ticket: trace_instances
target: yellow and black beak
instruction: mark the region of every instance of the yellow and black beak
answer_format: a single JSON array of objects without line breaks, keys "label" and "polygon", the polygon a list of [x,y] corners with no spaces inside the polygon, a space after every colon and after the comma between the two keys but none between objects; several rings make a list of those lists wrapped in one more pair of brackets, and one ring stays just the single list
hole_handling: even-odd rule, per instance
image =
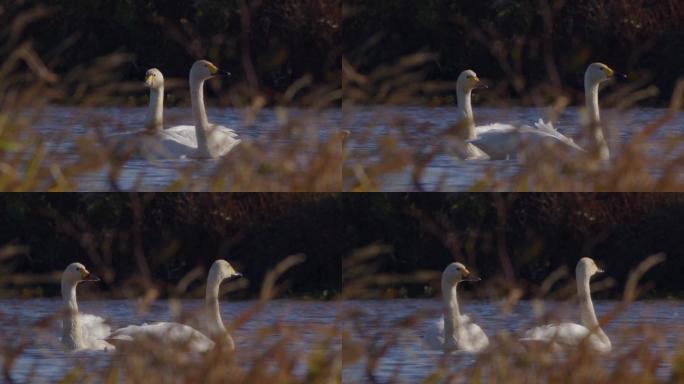
[{"label": "yellow and black beak", "polygon": [[208,65],[210,72],[212,76],[231,76],[231,73],[227,71],[222,70],[218,68],[214,65],[210,63]]},{"label": "yellow and black beak", "polygon": [[465,269],[462,274],[463,278],[464,281],[475,282],[482,280],[478,277],[471,277],[472,274],[471,273],[468,269]]},{"label": "yellow and black beak", "polygon": [[100,281],[100,279],[96,276],[88,271],[84,269],[80,271],[82,281]]}]

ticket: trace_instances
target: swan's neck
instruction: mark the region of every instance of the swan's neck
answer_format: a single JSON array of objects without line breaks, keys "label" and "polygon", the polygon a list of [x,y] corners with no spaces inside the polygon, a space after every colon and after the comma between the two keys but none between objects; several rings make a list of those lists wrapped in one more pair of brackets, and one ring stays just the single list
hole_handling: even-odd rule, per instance
[{"label": "swan's neck", "polygon": [[443,281],[442,284],[444,310],[443,314],[444,318],[444,347],[456,347],[457,336],[460,332],[461,324],[460,320],[461,316],[457,298],[457,284],[452,285]]},{"label": "swan's neck", "polygon": [[458,119],[457,124],[460,124],[463,133],[462,138],[465,139],[473,139],[476,137],[475,130],[475,126],[471,102],[471,90],[466,91],[458,90],[457,96]]},{"label": "swan's neck", "polygon": [[63,281],[61,286],[61,290],[63,302],[63,323],[62,330],[63,332],[62,341],[65,346],[70,349],[76,349],[80,347],[82,338],[78,315],[78,307],[76,299],[76,284],[70,284]]},{"label": "swan's neck", "polygon": [[191,98],[193,113],[196,122],[195,126],[197,142],[198,157],[210,157],[209,149],[207,139],[207,134],[209,127],[209,125],[203,98],[203,88],[204,80],[196,81],[192,79],[190,80]]},{"label": "swan's neck", "polygon": [[577,275],[577,284],[580,306],[581,321],[583,326],[593,332],[605,343],[610,344],[610,340],[600,327],[600,326],[595,313],[590,291],[590,276],[583,276]]},{"label": "swan's neck", "polygon": [[606,161],[609,157],[609,149],[600,124],[600,116],[598,99],[599,89],[599,83],[591,83],[585,79],[585,99],[589,120],[588,125],[595,149],[601,159]]},{"label": "swan's neck", "polygon": [[163,114],[164,92],[164,87],[158,88],[150,88],[150,100],[148,112],[147,125],[147,129],[157,131],[163,129]]},{"label": "swan's neck", "polygon": [[218,298],[219,294],[220,280],[217,278],[212,276],[207,282],[206,295],[206,304],[208,323],[209,328],[212,335],[217,335],[225,333],[225,327],[222,321],[219,309],[219,303]]}]

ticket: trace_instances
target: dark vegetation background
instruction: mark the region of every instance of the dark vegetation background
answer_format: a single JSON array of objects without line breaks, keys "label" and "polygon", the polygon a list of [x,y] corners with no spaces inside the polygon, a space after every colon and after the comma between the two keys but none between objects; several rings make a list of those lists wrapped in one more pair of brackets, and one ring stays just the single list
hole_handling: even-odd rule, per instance
[{"label": "dark vegetation background", "polygon": [[647,81],[660,88],[660,94],[646,102],[664,104],[670,97],[676,80],[684,75],[684,2],[677,0],[499,0],[484,1],[440,0],[413,1],[409,0],[374,1],[350,0],[344,2],[344,56],[361,72],[366,73],[382,65],[392,65],[401,57],[418,52],[435,52],[439,57],[421,69],[427,80],[455,81],[459,73],[466,68],[474,69],[479,76],[502,86],[502,96],[519,98],[539,85],[539,92],[550,94],[574,92],[574,98],[581,98],[583,73],[590,62],[600,61],[623,73],[628,73],[630,82]]},{"label": "dark vegetation background", "polygon": [[[206,58],[234,75],[228,82],[237,90],[249,94],[259,93],[267,95],[280,94],[301,77],[310,75],[312,84],[339,83],[341,48],[341,0],[293,0],[283,1],[201,0],[172,2],[159,0],[84,1],[80,0],[14,0],[0,2],[0,16],[5,13],[5,20],[11,20],[13,24],[1,28],[7,28],[36,17],[40,19],[24,30],[20,39],[29,41],[38,54],[58,76],[80,67],[92,66],[102,57],[116,52],[131,55],[118,74],[121,80],[141,82],[147,68],[158,67],[167,79],[176,78],[186,81],[190,67],[195,60]],[[30,9],[30,16],[17,20],[11,16]]]},{"label": "dark vegetation background", "polygon": [[[339,210],[337,198],[326,195],[287,194],[103,194],[76,193],[72,194],[0,194],[0,271],[0,291],[8,295],[59,295],[59,283],[25,282],[17,285],[12,276],[40,275],[55,271],[61,272],[71,262],[79,261],[103,278],[98,288],[115,296],[130,295],[134,297],[147,288],[150,280],[163,296],[172,294],[179,281],[195,267],[204,268],[196,284],[201,295],[208,268],[215,259],[222,258],[232,263],[249,281],[249,286],[235,293],[235,297],[253,297],[258,295],[267,272],[290,254],[305,253],[306,261],[291,268],[279,281],[289,285],[283,295],[287,297],[331,298],[340,292],[342,247],[333,240],[339,241],[339,223],[333,218]],[[97,289],[91,285],[83,294]]]},{"label": "dark vegetation background", "polygon": [[[399,193],[347,195],[340,197],[345,202],[344,218],[353,218],[353,223],[346,224],[345,239],[350,248],[375,243],[391,247],[363,265],[379,274],[396,274],[409,277],[422,270],[432,270],[441,273],[449,262],[461,261],[484,279],[478,284],[463,284],[466,290],[477,290],[476,294],[504,296],[513,288],[521,288],[526,297],[533,296],[547,276],[559,267],[566,266],[569,272],[555,287],[570,283],[574,288],[574,268],[580,257],[590,256],[607,271],[605,278],[615,279],[613,287],[599,292],[596,297],[621,297],[629,272],[648,256],[663,251],[668,259],[647,272],[642,281],[646,286],[646,297],[681,296],[684,292],[684,252],[681,243],[684,238],[684,194],[595,194],[591,193],[495,194],[491,193],[471,194]],[[419,284],[400,283],[381,288],[377,294],[389,297],[433,295],[439,294],[439,275],[431,281]],[[348,282],[346,278],[342,283],[346,290]],[[346,265],[352,269],[360,265]]]},{"label": "dark vegetation background", "polygon": [[[197,266],[207,269],[215,258],[226,258],[245,274],[251,285],[235,295],[257,296],[266,272],[290,254],[305,253],[307,261],[289,270],[283,278],[289,284],[288,296],[334,297],[342,289],[342,260],[369,245],[389,246],[371,259],[373,273],[409,275],[422,270],[440,271],[453,260],[462,261],[485,280],[476,288],[502,295],[512,288],[521,288],[531,296],[548,275],[561,266],[567,266],[570,274],[563,281],[572,281],[576,261],[585,255],[594,258],[616,282],[612,288],[599,292],[599,297],[620,297],[629,272],[650,254],[664,252],[668,259],[644,275],[650,298],[683,295],[684,251],[681,245],[684,234],[684,194],[571,194],[369,193],[361,194],[9,194],[0,195],[0,245],[5,246],[0,254],[0,277],[61,271],[70,262],[81,261],[103,277],[102,290],[119,295],[142,290],[149,279],[165,294],[171,294],[180,279]],[[6,295],[56,295],[60,291],[57,283],[14,284],[8,277],[3,288]],[[438,277],[432,282],[397,284],[381,294],[416,296],[438,293]]]}]

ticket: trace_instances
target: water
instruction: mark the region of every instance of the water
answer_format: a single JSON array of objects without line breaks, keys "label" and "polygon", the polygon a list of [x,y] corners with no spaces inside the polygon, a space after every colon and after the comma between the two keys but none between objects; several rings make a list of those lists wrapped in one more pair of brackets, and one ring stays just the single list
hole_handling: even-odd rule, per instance
[{"label": "water", "polygon": [[[363,314],[359,320],[360,328],[353,328],[353,341],[365,341],[374,340],[379,344],[389,339],[391,332],[398,336],[397,342],[389,348],[379,362],[375,374],[376,380],[381,383],[395,381],[390,379],[397,375],[399,381],[408,383],[421,382],[432,372],[444,358],[443,352],[430,350],[423,344],[422,337],[428,327],[441,315],[441,304],[439,300],[416,299],[349,301],[344,307],[361,309]],[[671,354],[674,349],[680,345],[684,328],[684,302],[673,301],[636,302],[603,328],[610,338],[613,345],[611,356],[620,355],[644,340],[645,336],[640,331],[628,333],[625,329],[647,325],[657,328],[664,339],[662,343],[650,346],[654,350]],[[536,325],[532,303],[527,301],[519,302],[508,315],[501,314],[500,303],[468,301],[461,303],[461,311],[471,317],[487,334],[491,341],[496,333],[504,331],[515,334],[519,334]],[[558,315],[560,320],[579,322],[579,316],[575,305],[547,303],[546,310]],[[347,383],[366,382],[365,359],[358,363],[344,367],[343,382]],[[473,363],[477,357],[473,354],[457,353],[448,357],[449,370],[454,372]],[[619,302],[595,300],[594,305],[599,318],[616,307]],[[425,314],[412,329],[395,326],[399,320],[420,313]],[[658,367],[657,373],[664,378],[670,377],[671,368],[668,364]],[[607,356],[606,365],[612,364]]]},{"label": "water", "polygon": [[[406,130],[406,144],[419,151],[426,152],[428,148],[439,144],[440,134],[455,123],[455,106],[437,108],[417,107],[369,107],[345,109],[342,126],[351,132],[349,139],[350,159],[361,161],[367,164],[380,162],[378,155],[381,149],[380,139],[390,134],[399,134],[401,126]],[[521,165],[515,160],[487,161],[460,161],[442,150],[427,164],[420,186],[426,190],[466,190],[472,187],[488,170],[505,177],[518,173]],[[660,108],[633,108],[623,111],[602,109],[602,120],[613,156],[619,152],[620,146],[626,142],[637,132],[664,115],[667,110]],[[474,113],[478,126],[495,122],[521,124],[531,124],[541,117],[547,120],[549,111],[544,108],[491,108],[475,107]],[[680,143],[684,127],[684,112],[679,112],[675,117],[662,127],[649,140],[649,150],[662,154],[661,147],[674,142]],[[580,109],[575,107],[565,109],[554,124],[559,131],[582,145],[580,124],[581,120]],[[394,191],[404,191],[417,189],[411,179],[411,168],[387,177],[379,189]],[[672,159],[684,153],[684,145],[680,145],[667,155]],[[656,168],[650,171],[657,175],[661,170]]]},{"label": "water", "polygon": [[[146,120],[147,108],[81,108],[52,106],[38,112],[32,111],[26,112],[37,121],[33,125],[41,134],[52,152],[73,159],[76,155],[75,144],[78,139],[88,139],[90,145],[100,145],[99,135],[105,136],[114,133],[134,132],[143,128]],[[307,153],[313,146],[296,142],[297,138],[292,135],[277,135],[280,129],[290,123],[309,128],[321,140],[327,140],[330,134],[339,127],[341,113],[338,109],[312,110],[289,108],[265,108],[258,111],[253,119],[249,118],[249,111],[245,109],[209,107],[207,112],[210,123],[227,126],[235,130],[243,141],[266,140],[270,148],[278,148],[296,146],[305,156],[314,157],[316,153]],[[131,159],[123,166],[116,180],[116,188],[125,190],[152,191],[165,190],[175,181],[184,176],[189,176],[198,191],[209,187],[201,182],[217,172],[217,167],[223,163],[219,160],[176,159],[152,161]],[[92,191],[109,190],[114,189],[108,175],[108,169],[95,170],[78,176],[79,190]],[[194,125],[191,110],[187,108],[164,108],[164,127],[177,125]]]},{"label": "water", "polygon": [[[15,361],[10,372],[12,379],[19,382],[46,383],[57,381],[76,366],[86,366],[89,370],[109,366],[114,355],[104,352],[83,351],[74,353],[63,352],[59,344],[60,324],[54,321],[40,331],[37,325],[44,319],[57,314],[61,304],[59,300],[38,299],[34,300],[0,300],[0,343],[5,343],[5,351],[9,345],[15,346],[27,342],[26,348]],[[309,352],[320,338],[321,329],[331,326],[337,313],[337,304],[332,302],[276,300],[268,303],[262,310],[232,332],[238,353],[235,358],[243,359],[246,366],[251,365],[250,357],[257,356],[279,338],[279,334],[267,335],[266,343],[259,331],[277,324],[283,329],[294,327],[299,335],[287,347],[295,354]],[[107,318],[113,329],[133,324],[158,321],[173,321],[176,317],[171,314],[169,302],[156,301],[144,315],[137,314],[135,301],[116,300],[79,301],[79,311]],[[245,311],[251,308],[255,303],[250,301],[224,302],[219,303],[224,324],[229,324]],[[204,314],[203,300],[179,300],[178,304],[184,314]],[[300,361],[294,372],[302,376],[306,374],[306,361]],[[341,344],[334,347],[341,349]]]}]

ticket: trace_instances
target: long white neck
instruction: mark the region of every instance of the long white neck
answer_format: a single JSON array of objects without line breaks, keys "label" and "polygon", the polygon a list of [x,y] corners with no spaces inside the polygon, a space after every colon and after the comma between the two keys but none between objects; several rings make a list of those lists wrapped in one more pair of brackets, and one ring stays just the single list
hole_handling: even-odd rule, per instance
[{"label": "long white neck", "polygon": [[600,116],[598,99],[599,89],[599,82],[592,83],[587,79],[585,79],[585,98],[586,106],[589,117],[588,127],[590,131],[595,148],[601,160],[605,160],[609,159],[609,149],[602,130],[600,122]]},{"label": "long white neck", "polygon": [[218,299],[221,280],[217,277],[212,275],[208,278],[206,289],[206,296],[205,298],[208,322],[208,325],[212,334],[215,335],[225,332],[225,327],[222,321],[219,309],[219,303]]},{"label": "long white neck", "polygon": [[191,79],[190,82],[192,108],[196,123],[195,126],[197,142],[198,157],[211,157],[209,150],[207,138],[207,133],[209,129],[209,125],[203,98],[203,88],[204,80],[197,80]]},{"label": "long white neck", "polygon": [[606,343],[610,344],[610,340],[600,327],[600,326],[595,313],[590,290],[590,276],[586,274],[583,275],[579,273],[577,275],[577,285],[581,318],[582,325],[593,332]]},{"label": "long white neck", "polygon": [[464,91],[458,88],[457,93],[457,107],[458,119],[457,124],[461,124],[461,128],[464,129],[463,139],[473,139],[476,137],[475,130],[475,126],[471,102],[471,90]]},{"label": "long white neck", "polygon": [[63,330],[62,343],[69,349],[79,349],[82,343],[82,331],[79,323],[78,312],[78,307],[76,299],[76,284],[62,281],[61,286],[61,291],[63,302],[63,308],[62,312],[63,320],[62,332]]},{"label": "long white neck", "polygon": [[163,112],[164,94],[164,90],[163,86],[159,88],[150,88],[150,101],[148,109],[148,115],[146,128],[151,130],[158,131],[163,129]]},{"label": "long white neck", "polygon": [[209,331],[212,338],[220,340],[222,344],[230,350],[235,350],[235,345],[233,339],[227,331],[224,325],[220,314],[218,297],[220,284],[222,279],[214,274],[210,274],[207,283],[205,300],[206,304],[207,315]]},{"label": "long white neck", "polygon": [[461,327],[460,317],[461,318],[457,297],[457,285],[459,284],[452,285],[442,280],[443,303],[444,307],[443,309],[444,323],[444,348],[455,347]]}]

